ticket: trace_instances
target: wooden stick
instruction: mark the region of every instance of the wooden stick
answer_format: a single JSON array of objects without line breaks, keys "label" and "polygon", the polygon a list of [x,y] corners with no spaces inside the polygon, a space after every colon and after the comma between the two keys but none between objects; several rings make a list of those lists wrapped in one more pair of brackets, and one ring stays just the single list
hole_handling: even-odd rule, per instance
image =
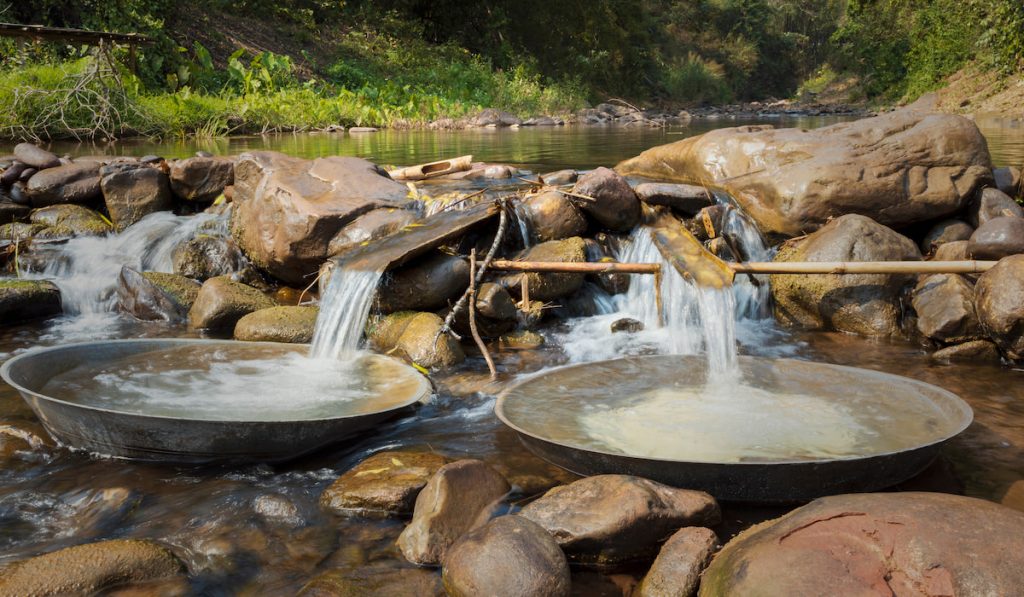
[{"label": "wooden stick", "polygon": [[585,262],[539,262],[504,260],[494,260],[490,265],[490,269],[508,271],[567,273],[619,273],[656,274],[661,271],[661,265],[654,263]]},{"label": "wooden stick", "polygon": [[937,273],[982,273],[995,266],[998,261],[875,261],[871,262],[760,262],[726,263],[735,273],[754,274],[914,274]]},{"label": "wooden stick", "polygon": [[479,333],[477,325],[476,316],[475,304],[477,297],[476,274],[476,249],[472,248],[470,256],[470,281],[468,307],[469,313],[469,323],[472,337],[483,355],[487,364],[490,374],[490,378],[492,381],[497,379],[497,371],[493,360],[486,346]]}]

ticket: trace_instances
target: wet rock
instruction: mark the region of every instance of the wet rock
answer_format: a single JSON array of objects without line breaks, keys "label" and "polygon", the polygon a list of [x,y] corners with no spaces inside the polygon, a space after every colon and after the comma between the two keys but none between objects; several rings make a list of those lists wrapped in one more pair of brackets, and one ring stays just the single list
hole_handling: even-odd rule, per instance
[{"label": "wet rock", "polygon": [[100,171],[100,185],[108,213],[117,230],[123,230],[153,212],[169,210],[174,206],[167,175],[159,169],[135,163],[137,164],[118,164],[103,167]]},{"label": "wet rock", "polygon": [[17,242],[22,242],[30,239],[43,230],[47,228],[45,225],[20,222],[13,222],[0,225],[0,241]]},{"label": "wet rock", "polygon": [[82,236],[103,236],[113,231],[112,226],[97,212],[79,205],[60,204],[34,210],[30,215],[30,223],[47,225],[48,229],[37,233],[36,237],[51,238],[68,238]]},{"label": "wet rock", "polygon": [[504,350],[535,350],[545,345],[545,339],[543,335],[531,330],[519,330],[501,336],[498,343],[500,348]]},{"label": "wet rock", "polygon": [[216,234],[199,234],[174,248],[172,255],[173,270],[177,274],[202,281],[219,276],[231,274],[245,268],[247,262],[233,239]]},{"label": "wet rock", "polygon": [[139,272],[127,266],[123,266],[119,274],[117,291],[119,308],[123,311],[140,320],[178,322],[185,321],[198,295],[201,285],[194,280],[174,274],[151,272]]},{"label": "wet rock", "polygon": [[1021,169],[1011,166],[1009,167],[1002,167],[993,169],[993,178],[997,189],[1011,197],[1020,197],[1022,188],[1021,183]]},{"label": "wet rock", "polygon": [[1024,218],[1015,216],[1004,216],[991,219],[980,225],[970,238],[967,252],[972,258],[982,260],[998,260],[1007,256],[1024,253]]},{"label": "wet rock", "polygon": [[539,179],[542,184],[552,186],[560,186],[575,183],[578,178],[578,172],[573,169],[565,169],[557,171],[541,174]]},{"label": "wet rock", "polygon": [[438,252],[385,275],[377,291],[376,302],[378,310],[385,313],[401,311],[430,311],[444,307],[463,293],[469,284],[469,265],[464,258]]},{"label": "wet rock", "polygon": [[584,212],[595,220],[602,226],[614,231],[629,231],[639,223],[641,214],[641,204],[636,194],[623,177],[611,169],[600,167],[583,175],[573,188],[573,193],[592,198],[594,201],[582,200],[580,206]]},{"label": "wet rock", "polygon": [[732,247],[724,237],[719,236],[710,240],[707,246],[709,251],[721,260],[735,262],[739,260]]},{"label": "wet rock", "polygon": [[235,163],[233,159],[222,157],[194,157],[171,162],[169,177],[170,187],[175,196],[187,201],[198,202],[209,202],[215,200],[224,190],[226,186],[233,184]]},{"label": "wet rock", "polygon": [[416,497],[434,474],[450,461],[443,456],[428,452],[384,451],[373,455],[362,461],[333,482],[320,496],[320,505],[339,514],[365,514],[404,515],[413,513]]},{"label": "wet rock", "polygon": [[373,210],[357,218],[345,226],[330,240],[328,252],[329,256],[339,255],[356,246],[366,241],[378,239],[393,233],[415,222],[417,218],[415,212],[409,209],[387,208]]},{"label": "wet rock", "polygon": [[1024,529],[1024,514],[984,500],[938,493],[903,492],[899,493],[842,495],[819,499],[776,520],[758,525],[738,535],[716,556],[701,580],[700,595],[704,597],[735,595],[818,595],[824,592],[834,595],[992,595],[1015,594],[1024,583],[1024,556],[1015,547]]},{"label": "wet rock", "polygon": [[672,488],[646,479],[625,475],[601,475],[582,479],[563,487],[556,487],[523,509],[520,515],[536,522],[553,535],[571,561],[602,566],[614,566],[651,557],[656,554],[659,544],[683,526],[711,526],[720,522],[721,516],[717,501],[704,492]]},{"label": "wet rock", "polygon": [[202,286],[188,314],[189,326],[193,329],[232,330],[239,319],[252,312],[276,306],[273,300],[256,288],[231,280],[227,275],[208,279]]},{"label": "wet rock", "polygon": [[644,330],[644,324],[636,319],[628,318],[623,318],[615,321],[611,324],[610,329],[612,333],[626,332],[627,333],[635,333]]},{"label": "wet rock", "polygon": [[679,213],[690,216],[694,216],[702,209],[714,204],[714,198],[710,191],[700,186],[684,184],[660,183],[641,183],[635,187],[635,191],[640,200],[647,204],[665,206]]},{"label": "wet rock", "polygon": [[710,529],[699,527],[687,527],[679,530],[666,542],[635,593],[636,597],[685,597],[695,595],[700,580],[700,576],[710,561],[718,542],[717,536]]},{"label": "wet rock", "polygon": [[396,355],[404,357],[413,363],[429,369],[450,367],[465,360],[465,355],[460,345],[447,334],[437,335],[444,323],[440,317],[432,313],[416,313],[404,321],[401,333],[393,346]]},{"label": "wet rock", "polygon": [[[898,334],[901,311],[899,296],[902,288],[913,279],[905,275],[818,275],[810,276],[772,275],[770,281],[777,319],[787,324],[816,329],[829,329],[871,336]],[[913,241],[861,215],[846,215],[835,219],[816,232],[801,240],[784,244],[775,257],[775,261],[881,261],[920,260],[920,253]]]},{"label": "wet rock", "polygon": [[475,304],[476,312],[485,317],[501,321],[515,320],[518,311],[514,301],[506,289],[501,285],[493,283],[483,283],[478,287]]},{"label": "wet rock", "polygon": [[952,219],[948,219],[935,224],[926,235],[922,241],[921,246],[921,250],[923,254],[933,253],[939,246],[952,242],[969,240],[975,229],[969,224],[960,220]]},{"label": "wet rock", "polygon": [[275,277],[293,285],[307,285],[327,258],[331,241],[347,223],[374,209],[405,206],[407,191],[406,186],[392,180],[381,168],[365,160],[347,157],[331,157],[308,161],[273,152],[254,152],[241,155],[236,168],[235,205],[231,218],[231,230],[239,246],[252,262]]},{"label": "wet rock", "polygon": [[30,320],[60,314],[62,310],[60,292],[56,285],[49,281],[33,280],[8,279],[0,281],[0,325],[15,325]]},{"label": "wet rock", "polygon": [[312,340],[319,308],[312,306],[275,306],[250,313],[240,318],[234,327],[234,338],[238,340],[292,343],[308,343]]},{"label": "wet rock", "polygon": [[18,181],[25,183],[27,183],[30,178],[36,174],[38,170],[34,168],[26,168],[21,174],[18,178]]},{"label": "wet rock", "polygon": [[262,518],[271,522],[288,524],[295,526],[301,524],[302,518],[299,513],[298,507],[289,499],[284,495],[270,493],[261,495],[254,499],[252,505],[254,511]]},{"label": "wet rock", "polygon": [[500,595],[508,597],[567,597],[570,593],[570,570],[565,557],[558,545],[546,531],[534,522],[518,516],[502,516],[477,529],[468,532],[450,548],[444,560],[443,581],[449,596],[470,597],[485,595]]},{"label": "wet rock", "polygon": [[127,583],[153,580],[175,576],[185,571],[183,565],[169,550],[151,541],[118,539],[74,546],[15,563],[5,569],[0,577],[0,595],[19,595],[93,594],[106,588]]},{"label": "wet rock", "polygon": [[7,224],[13,222],[22,220],[28,217],[31,211],[29,206],[17,204],[12,202],[2,201],[0,204],[0,224]]},{"label": "wet rock", "polygon": [[522,120],[511,113],[491,108],[482,111],[476,116],[469,120],[470,126],[481,127],[502,127],[517,126],[522,124]]},{"label": "wet rock", "polygon": [[932,114],[918,105],[873,117],[809,130],[793,128],[775,129],[767,125],[729,127],[651,149],[615,167],[621,174],[675,181],[707,180],[723,184],[764,233],[795,236],[821,228],[832,218],[852,213],[873,214],[883,225],[899,227],[950,215],[964,208],[977,189],[991,180],[991,163],[985,139],[973,122],[960,116]]},{"label": "wet rock", "polygon": [[962,241],[956,241],[948,242],[938,246],[932,258],[935,261],[959,261],[968,259],[968,252],[969,241],[964,240]]},{"label": "wet rock", "polygon": [[39,171],[26,183],[26,193],[33,207],[43,207],[66,203],[81,204],[99,198],[101,194],[99,171],[99,165],[91,162],[84,162],[60,166]]},{"label": "wet rock", "polygon": [[58,156],[35,145],[30,143],[19,143],[14,148],[14,156],[21,162],[30,167],[40,170],[57,167],[61,165],[60,160]]},{"label": "wet rock", "polygon": [[568,197],[556,191],[546,191],[527,197],[523,202],[521,216],[528,218],[528,228],[531,234],[533,242],[545,242],[579,236],[585,233],[587,229],[587,222],[582,213]]},{"label": "wet rock", "polygon": [[31,205],[31,199],[28,194],[23,182],[18,182],[13,184],[9,190],[9,195],[12,202],[19,205]]},{"label": "wet rock", "polygon": [[1024,209],[1005,193],[997,189],[989,187],[979,191],[975,199],[967,210],[968,220],[976,229],[992,219],[1008,216],[1024,217]]},{"label": "wet rock", "polygon": [[443,597],[445,592],[438,574],[429,570],[418,568],[395,568],[378,565],[369,565],[350,570],[331,570],[316,577],[300,590],[299,595],[303,597],[359,597],[373,595],[392,597]]},{"label": "wet rock", "polygon": [[997,346],[991,340],[974,340],[946,347],[931,353],[930,358],[934,361],[944,362],[955,361],[962,361],[978,363],[987,362],[998,363],[1000,359],[1000,354]]},{"label": "wet rock", "polygon": [[[509,277],[516,280],[526,279],[531,299],[543,301],[550,301],[570,295],[579,290],[584,281],[584,274],[568,273],[538,273],[532,272]],[[519,255],[518,258],[525,261],[574,263],[586,261],[585,244],[582,238],[574,237],[568,239],[544,242],[534,246]],[[518,288],[521,283],[513,283],[512,286]]]},{"label": "wet rock", "polygon": [[917,316],[917,328],[924,336],[946,343],[955,344],[978,338],[981,334],[981,328],[975,310],[975,296],[974,285],[962,276],[955,274],[935,274],[922,279],[914,290],[912,304]]},{"label": "wet rock", "polygon": [[347,131],[351,134],[358,134],[375,133],[379,131],[379,129],[375,127],[361,127],[358,126],[354,127],[350,127]]},{"label": "wet rock", "polygon": [[45,433],[41,427],[37,428],[31,423],[22,422],[15,424],[0,424],[0,467],[17,458],[30,455],[44,449],[50,443]]},{"label": "wet rock", "polygon": [[1016,255],[1003,259],[994,267],[980,276],[975,288],[977,298],[976,307],[978,316],[983,328],[1002,350],[1012,359],[1024,359],[1024,255]]},{"label": "wet rock", "polygon": [[371,347],[380,352],[388,352],[394,348],[411,321],[419,313],[410,311],[392,313],[382,316],[371,315],[368,320],[365,331],[367,340]]},{"label": "wet rock", "polygon": [[519,171],[509,166],[498,164],[481,164],[475,166],[469,170],[451,175],[445,178],[468,180],[502,180],[511,178]]},{"label": "wet rock", "polygon": [[14,161],[3,169],[3,173],[0,176],[0,185],[8,187],[19,181],[23,172],[24,172],[31,167],[19,161]]},{"label": "wet rock", "polygon": [[442,466],[429,481],[417,497],[412,521],[399,536],[398,545],[406,559],[418,565],[440,565],[452,545],[467,532],[485,522],[497,502],[512,489],[507,481],[489,465],[477,460],[461,460]]},{"label": "wet rock", "polygon": [[128,585],[119,586],[103,593],[104,597],[187,597],[193,594],[192,587],[186,576],[180,576],[171,578]]}]

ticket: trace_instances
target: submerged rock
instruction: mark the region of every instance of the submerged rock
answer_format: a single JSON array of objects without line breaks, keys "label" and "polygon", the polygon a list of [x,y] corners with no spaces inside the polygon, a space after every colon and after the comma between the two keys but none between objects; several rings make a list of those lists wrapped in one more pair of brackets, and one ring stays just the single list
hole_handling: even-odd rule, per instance
[{"label": "submerged rock", "polygon": [[167,175],[159,169],[136,163],[137,164],[118,164],[103,167],[100,171],[101,178],[100,184],[107,210],[114,225],[120,231],[137,222],[145,216],[158,211],[170,210],[174,205]]},{"label": "submerged rock", "polygon": [[583,175],[577,182],[573,189],[573,193],[591,198],[593,200],[581,200],[581,209],[605,228],[615,231],[629,231],[640,222],[641,205],[637,195],[624,178],[613,170],[600,167]]},{"label": "submerged rock", "polygon": [[124,265],[119,274],[117,291],[119,308],[138,319],[146,321],[161,321],[176,322],[185,321],[198,295],[201,285],[194,280],[174,274],[151,272],[141,272]]},{"label": "submerged rock", "polygon": [[934,361],[964,361],[978,363],[987,362],[998,363],[1000,359],[1000,354],[997,346],[991,340],[973,340],[946,347],[931,353],[930,358]]},{"label": "submerged rock", "polygon": [[314,306],[276,306],[258,310],[243,316],[237,322],[234,329],[234,339],[246,341],[264,341],[288,343],[308,343],[312,341],[319,308]]},{"label": "submerged rock", "polygon": [[74,546],[15,563],[5,568],[0,576],[0,594],[11,595],[91,594],[116,585],[160,579],[174,576],[184,572],[184,566],[168,549],[152,541],[119,539]]},{"label": "submerged rock", "polygon": [[545,342],[544,336],[532,330],[519,330],[517,331],[508,333],[501,336],[498,343],[499,347],[504,350],[535,350],[544,346]]},{"label": "submerged rock", "polygon": [[225,276],[208,279],[202,286],[188,315],[189,327],[193,329],[232,330],[239,319],[252,312],[276,306],[275,302],[258,289],[232,280]]},{"label": "submerged rock", "polygon": [[419,568],[397,568],[371,564],[348,570],[331,570],[316,577],[302,588],[298,594],[303,597],[357,597],[375,595],[391,597],[443,597],[445,593],[440,577],[436,572]]},{"label": "submerged rock", "polygon": [[519,516],[510,515],[497,518],[480,528],[470,531],[449,549],[444,561],[443,579],[448,595],[455,597],[471,597],[489,595],[508,597],[567,597],[570,593],[571,576],[567,561],[559,546],[545,530],[535,523]]},{"label": "submerged rock", "polygon": [[982,332],[975,310],[975,296],[974,285],[962,276],[955,274],[933,274],[921,280],[914,291],[912,304],[917,316],[917,328],[924,336],[946,343],[959,343],[978,338]]},{"label": "submerged rock", "polygon": [[646,151],[616,167],[621,174],[684,182],[709,180],[724,185],[764,233],[794,236],[819,229],[832,218],[852,213],[871,214],[886,226],[900,227],[949,215],[963,209],[979,187],[991,180],[991,162],[985,139],[973,122],[960,116],[932,114],[914,106],[877,116],[809,130],[793,128],[775,129],[767,125],[745,126],[720,129]]},{"label": "submerged rock", "polygon": [[545,185],[556,186],[566,185],[574,183],[578,180],[578,172],[573,169],[564,169],[556,171],[542,174],[539,177],[540,182]]},{"label": "submerged rock", "polygon": [[416,498],[413,519],[399,537],[398,545],[406,559],[418,565],[440,565],[449,549],[461,536],[472,529],[485,523],[493,507],[512,489],[507,481],[489,465],[477,460],[460,460],[440,467]]},{"label": "submerged rock", "polygon": [[997,189],[989,187],[979,191],[967,211],[969,222],[976,228],[993,219],[1007,216],[1024,217],[1024,209],[1005,193]]},{"label": "submerged rock", "polygon": [[60,291],[56,285],[49,281],[33,280],[9,279],[0,281],[0,325],[16,325],[33,319],[60,314],[62,310]]},{"label": "submerged rock", "polygon": [[522,212],[519,216],[527,218],[527,227],[532,238],[530,242],[544,242],[580,236],[586,232],[588,225],[586,219],[570,198],[557,191],[551,190],[528,196],[522,203]]},{"label": "submerged rock", "polygon": [[[514,287],[521,287],[521,280],[526,279],[531,299],[543,301],[553,300],[573,294],[581,288],[585,278],[585,274],[569,273],[540,273],[532,272],[510,276],[506,279],[517,280],[510,284]],[[582,238],[574,237],[568,239],[544,242],[532,247],[519,255],[518,259],[525,261],[574,263],[586,261],[585,243]]]},{"label": "submerged rock", "polygon": [[899,493],[842,495],[818,499],[778,519],[749,528],[727,544],[704,573],[700,589],[701,597],[744,595],[877,595],[1015,595],[1024,584],[1024,555],[1016,547],[1024,530],[1024,513],[978,499],[938,493],[903,492]]},{"label": "submerged rock", "polygon": [[383,451],[366,458],[333,482],[320,496],[320,505],[327,509],[342,514],[367,514],[404,515],[412,513],[417,496],[437,470],[449,462],[446,457],[429,452]]},{"label": "submerged rock", "polygon": [[951,242],[964,241],[969,240],[975,229],[969,224],[961,220],[949,219],[936,223],[926,235],[921,244],[921,250],[923,254],[928,254],[934,252],[941,246]]},{"label": "submerged rock", "polygon": [[982,260],[998,260],[1007,256],[1024,253],[1024,218],[1016,216],[1003,216],[988,220],[979,226],[970,238],[967,252],[972,258]]},{"label": "submerged rock", "polygon": [[382,312],[386,313],[400,311],[430,311],[444,307],[463,293],[469,284],[469,264],[465,258],[438,252],[399,269],[387,273],[383,278],[376,295],[376,306]]},{"label": "submerged rock", "polygon": [[[789,275],[771,275],[771,288],[777,318],[783,323],[814,329],[829,329],[871,336],[892,335],[899,333],[901,310],[899,298],[902,288],[913,279],[907,275],[836,275],[807,276]],[[816,232],[801,240],[783,245],[774,261],[801,261],[820,262],[921,260],[920,252],[913,241],[864,216],[846,215],[833,220]]]},{"label": "submerged rock", "polygon": [[199,202],[209,202],[215,200],[224,190],[229,185],[233,184],[235,163],[233,159],[222,157],[194,157],[171,162],[169,176],[170,188],[176,196],[186,201]]},{"label": "submerged rock", "polygon": [[216,234],[199,234],[174,248],[172,255],[173,270],[177,274],[202,281],[219,276],[231,274],[240,270],[246,266],[246,261],[238,247],[232,239]]},{"label": "submerged rock", "polygon": [[83,162],[64,165],[40,171],[30,178],[26,185],[26,193],[33,207],[42,207],[66,203],[82,204],[100,197],[101,193],[99,171],[99,165],[92,162]]},{"label": "submerged rock", "polygon": [[710,561],[718,542],[717,536],[709,529],[701,527],[687,527],[679,530],[666,542],[635,593],[635,597],[688,597],[696,594],[701,574]]},{"label": "submerged rock", "polygon": [[628,333],[635,333],[643,330],[645,326],[642,322],[632,318],[622,318],[613,322],[610,326],[610,332],[615,333],[625,332]]},{"label": "submerged rock", "polygon": [[536,522],[552,534],[571,561],[610,567],[653,557],[661,543],[682,526],[712,526],[720,522],[721,515],[717,502],[705,492],[672,488],[646,479],[625,475],[601,475],[582,479],[550,490],[542,497],[523,508],[520,515]]},{"label": "submerged rock", "polygon": [[20,143],[15,146],[13,151],[14,157],[27,166],[40,170],[57,167],[62,165],[58,156],[31,143]]},{"label": "submerged rock", "polygon": [[635,191],[641,201],[648,204],[665,206],[679,213],[689,216],[694,216],[702,209],[715,203],[714,197],[709,190],[701,186],[683,184],[661,183],[641,183],[635,187]]},{"label": "submerged rock", "polygon": [[993,268],[981,275],[975,287],[977,299],[976,307],[978,316],[983,328],[996,343],[1012,359],[1024,359],[1024,255],[1016,255],[1003,259]]}]

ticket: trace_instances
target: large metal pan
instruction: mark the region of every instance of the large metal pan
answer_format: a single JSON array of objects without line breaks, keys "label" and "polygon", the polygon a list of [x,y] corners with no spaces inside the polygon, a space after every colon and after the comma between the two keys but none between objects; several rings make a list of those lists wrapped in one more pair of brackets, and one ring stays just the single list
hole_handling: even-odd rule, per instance
[{"label": "large metal pan", "polygon": [[[814,393],[849,408],[869,408],[884,419],[888,409],[905,413],[918,409],[925,413],[927,436],[920,436],[898,449],[866,449],[864,454],[829,458],[751,458],[714,461],[663,458],[634,454],[588,435],[583,414],[585,410],[633,408],[639,395],[663,387],[705,383],[706,365],[703,357],[658,355],[626,358],[559,368],[526,379],[504,391],[495,405],[496,416],[517,433],[529,450],[556,465],[581,475],[630,474],[676,486],[704,490],[722,500],[765,503],[785,503],[803,501],[826,495],[877,490],[897,484],[923,471],[934,459],[943,443],[966,429],[974,416],[969,406],[957,396],[936,386],[894,375],[848,367],[794,360],[740,357],[740,369],[745,380],[788,392]],[[779,408],[779,417],[787,417],[786,409]],[[905,438],[892,437],[897,444]],[[651,421],[664,426],[666,421]]]},{"label": "large metal pan", "polygon": [[409,383],[401,394],[385,396],[377,403],[372,401],[340,416],[300,420],[258,420],[259,413],[253,413],[252,420],[211,420],[200,418],[159,416],[114,410],[76,402],[71,396],[54,397],[41,393],[41,388],[53,377],[81,366],[98,368],[111,361],[179,347],[187,349],[229,351],[257,347],[282,354],[308,351],[308,346],[273,343],[186,339],[141,339],[91,342],[36,349],[10,359],[0,369],[0,376],[20,393],[54,439],[64,445],[118,458],[195,463],[228,461],[233,462],[280,461],[296,457],[333,443],[341,442],[410,407],[431,394],[430,381],[408,365],[389,357],[373,354],[366,357],[384,366],[397,377],[408,377]]}]

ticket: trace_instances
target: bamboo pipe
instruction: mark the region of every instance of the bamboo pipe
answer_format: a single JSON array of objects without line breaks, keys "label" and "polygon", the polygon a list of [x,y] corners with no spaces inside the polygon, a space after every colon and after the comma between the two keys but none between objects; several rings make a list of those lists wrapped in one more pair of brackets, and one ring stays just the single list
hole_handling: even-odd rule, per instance
[{"label": "bamboo pipe", "polygon": [[[982,273],[996,265],[998,261],[884,261],[862,262],[759,262],[725,263],[734,273],[743,274],[883,274]],[[661,274],[661,265],[654,263],[583,262],[538,262],[503,260],[494,260],[489,267],[494,270],[559,273],[604,273]]]},{"label": "bamboo pipe", "polygon": [[652,263],[587,262],[538,262],[503,260],[495,260],[490,263],[489,269],[508,271],[567,273],[620,273],[643,274],[658,274],[661,270],[660,264]]}]

